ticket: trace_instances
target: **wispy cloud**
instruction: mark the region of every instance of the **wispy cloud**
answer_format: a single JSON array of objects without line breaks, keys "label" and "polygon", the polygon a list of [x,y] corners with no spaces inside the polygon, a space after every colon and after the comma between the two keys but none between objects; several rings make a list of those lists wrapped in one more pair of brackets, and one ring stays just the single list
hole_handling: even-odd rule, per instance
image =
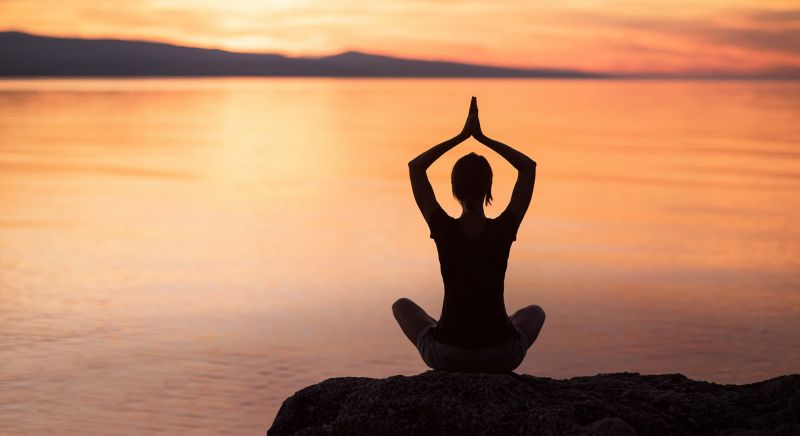
[{"label": "wispy cloud", "polygon": [[749,20],[757,22],[779,23],[800,25],[800,9],[790,9],[788,10],[754,10],[748,11],[744,14]]},{"label": "wispy cloud", "polygon": [[133,38],[246,51],[317,55],[353,49],[410,57],[455,60],[514,66],[535,66],[612,71],[748,71],[800,66],[800,10],[789,0],[740,0],[696,2],[658,0],[645,3],[605,0],[592,2],[543,0],[535,2],[516,0],[497,2],[473,0],[446,1],[422,0],[366,2],[354,0],[296,0],[288,1],[220,0],[129,0],[121,3],[96,0],[72,0],[43,6],[29,0],[0,0],[0,27],[52,35]]},{"label": "wispy cloud", "polygon": [[785,23],[795,23],[791,18],[794,14],[800,16],[800,11],[788,11],[787,16],[774,12],[757,12],[744,15],[732,13],[717,17],[723,21],[727,17],[746,19],[736,24],[719,24],[710,19],[687,19],[648,17],[623,17],[598,13],[586,13],[566,14],[564,18],[578,21],[584,24],[621,29],[631,29],[646,33],[665,35],[678,39],[688,39],[700,43],[712,43],[752,49],[774,51],[800,56],[800,20],[796,26],[764,27],[762,22],[767,21],[771,23],[778,21]]}]

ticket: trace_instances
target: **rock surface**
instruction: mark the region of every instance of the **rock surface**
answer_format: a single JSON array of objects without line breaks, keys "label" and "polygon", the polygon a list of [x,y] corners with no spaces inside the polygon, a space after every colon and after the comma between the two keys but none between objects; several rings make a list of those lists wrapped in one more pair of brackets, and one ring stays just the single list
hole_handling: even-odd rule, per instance
[{"label": "rock surface", "polygon": [[272,426],[267,432],[268,436],[329,434],[338,435],[663,435],[702,434],[731,435],[800,435],[800,375],[784,376],[748,385],[723,385],[691,380],[680,374],[646,376],[633,373],[607,374],[561,380],[514,374],[470,374],[429,371],[412,377],[396,376],[384,379],[356,378],[332,378],[299,391],[283,403]]}]

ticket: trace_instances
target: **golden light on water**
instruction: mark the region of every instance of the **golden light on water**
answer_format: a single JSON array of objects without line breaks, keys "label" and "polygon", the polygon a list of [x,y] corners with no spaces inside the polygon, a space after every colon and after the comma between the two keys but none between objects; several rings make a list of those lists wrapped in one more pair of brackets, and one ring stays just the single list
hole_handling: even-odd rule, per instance
[{"label": "golden light on water", "polygon": [[[407,160],[460,130],[470,95],[478,95],[484,131],[518,148],[540,162],[533,203],[512,250],[506,284],[508,310],[534,303],[547,308],[548,323],[520,372],[559,377],[618,371],[676,372],[721,382],[747,382],[796,371],[800,302],[797,289],[800,253],[797,154],[799,86],[785,82],[723,82],[460,80],[201,79],[85,80],[17,80],[0,82],[0,258],[0,346],[4,351],[2,404],[20,404],[4,414],[18,431],[57,427],[66,433],[102,432],[123,422],[134,431],[181,432],[199,425],[211,434],[223,429],[264,430],[283,398],[300,388],[330,376],[414,374],[425,367],[397,328],[388,307],[397,296],[411,297],[437,317],[442,291],[435,249],[408,187]],[[455,159],[471,150],[487,155],[495,171],[495,203],[486,213],[495,217],[507,203],[515,174],[503,159],[471,140],[447,154],[429,170],[438,200],[454,216],[459,210],[449,191],[449,172]],[[35,419],[24,413],[45,402],[50,412]],[[206,415],[196,416],[197,398],[203,398]]]}]

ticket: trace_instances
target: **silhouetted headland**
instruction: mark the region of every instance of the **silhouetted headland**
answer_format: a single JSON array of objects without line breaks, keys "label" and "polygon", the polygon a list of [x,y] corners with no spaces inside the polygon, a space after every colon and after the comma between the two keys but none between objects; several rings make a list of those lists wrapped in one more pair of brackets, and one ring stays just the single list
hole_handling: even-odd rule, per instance
[{"label": "silhouetted headland", "polygon": [[161,43],[105,39],[84,39],[45,37],[18,32],[0,32],[0,76],[310,76],[333,77],[529,77],[582,78],[603,77],[602,74],[568,70],[544,69],[517,69],[452,62],[415,60],[368,54],[354,51],[323,57],[289,57],[277,54],[239,53],[213,49],[186,47]]},{"label": "silhouetted headland", "polygon": [[569,69],[500,67],[458,62],[417,60],[350,51],[330,56],[314,57],[291,57],[273,53],[241,53],[215,49],[188,47],[155,42],[109,39],[85,39],[42,36],[13,31],[0,32],[0,77],[141,77],[170,76],[205,77],[241,76],[330,77],[458,77],[491,78],[688,79],[800,79],[800,68],[790,66],[749,72],[733,71],[709,71],[625,73],[609,71],[603,72]]},{"label": "silhouetted headland", "polygon": [[779,435],[800,434],[800,375],[789,375],[747,385],[724,385],[692,380],[680,374],[642,375],[631,373],[606,374],[562,380],[514,374],[475,374],[429,371],[412,377],[398,376],[381,379],[350,377],[330,379],[302,389],[284,402],[268,432],[269,436],[304,434],[385,435],[658,435],[676,434]]}]

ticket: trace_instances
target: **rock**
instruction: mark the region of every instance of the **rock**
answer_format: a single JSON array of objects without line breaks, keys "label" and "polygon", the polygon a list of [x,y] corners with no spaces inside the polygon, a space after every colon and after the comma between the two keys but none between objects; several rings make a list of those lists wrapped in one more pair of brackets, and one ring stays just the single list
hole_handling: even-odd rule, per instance
[{"label": "rock", "polygon": [[784,376],[749,385],[723,385],[691,380],[680,374],[660,375],[641,375],[633,373],[605,374],[561,380],[514,374],[472,374],[429,371],[415,376],[396,376],[383,379],[357,378],[333,378],[301,390],[284,402],[267,434],[271,436],[332,434],[337,435],[664,435],[695,434],[738,435],[781,435],[800,434],[800,375]]},{"label": "rock", "polygon": [[636,436],[637,432],[633,428],[620,418],[609,417],[605,417],[591,424],[585,428],[587,435],[622,436]]}]

